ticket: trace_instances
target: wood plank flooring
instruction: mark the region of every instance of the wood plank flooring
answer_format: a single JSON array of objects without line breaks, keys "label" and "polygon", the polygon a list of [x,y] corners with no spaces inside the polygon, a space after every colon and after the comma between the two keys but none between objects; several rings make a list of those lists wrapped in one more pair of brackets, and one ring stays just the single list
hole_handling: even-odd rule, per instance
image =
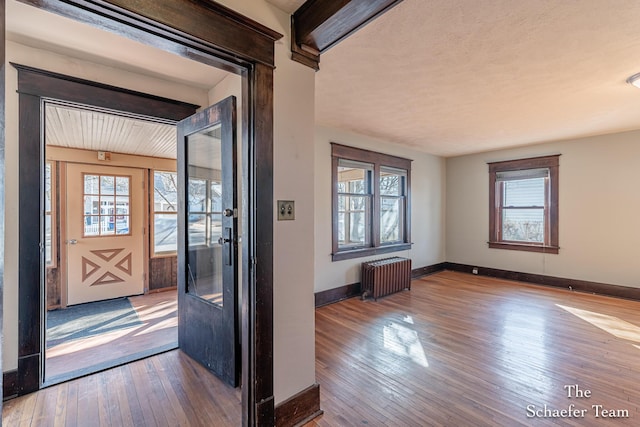
[{"label": "wood plank flooring", "polygon": [[200,365],[178,350],[168,352],[92,375],[46,388],[34,393],[4,402],[2,426],[15,426],[122,427],[161,426],[241,426],[241,400],[240,389],[233,389],[222,382]]},{"label": "wood plank flooring", "polygon": [[132,297],[128,299],[135,310],[141,323],[136,326],[65,342],[47,349],[45,367],[45,382],[59,378],[65,379],[75,373],[91,372],[104,368],[105,364],[111,363],[115,365],[126,359],[139,354],[153,353],[155,349],[165,349],[177,346],[177,292],[173,290]]},{"label": "wood plank flooring", "polygon": [[[374,301],[355,298],[316,309],[316,376],[321,388],[321,407],[325,413],[305,426],[511,426],[526,425],[623,426],[640,424],[640,303],[451,272],[443,272],[412,282],[412,290]],[[527,417],[533,414],[545,415],[544,404],[551,415],[574,404],[577,410],[586,409],[582,418]],[[590,397],[567,397],[566,385],[578,385],[580,390],[590,390]],[[607,418],[593,404],[623,416],[628,410],[628,418]]]},{"label": "wood plank flooring", "polygon": [[[640,426],[640,303],[451,272],[442,272],[412,282],[412,289],[374,301],[355,298],[316,309],[316,375],[321,387],[322,416],[305,425],[309,427],[376,426]],[[4,403],[3,426],[240,426],[240,390],[229,388],[181,352],[173,351],[49,388]],[[583,418],[528,417],[527,407],[543,412],[545,403],[550,413],[574,406],[575,410],[586,410]],[[602,405],[602,409],[628,411],[628,418],[596,417],[594,405]],[[590,397],[567,397],[567,384],[591,391]]]}]

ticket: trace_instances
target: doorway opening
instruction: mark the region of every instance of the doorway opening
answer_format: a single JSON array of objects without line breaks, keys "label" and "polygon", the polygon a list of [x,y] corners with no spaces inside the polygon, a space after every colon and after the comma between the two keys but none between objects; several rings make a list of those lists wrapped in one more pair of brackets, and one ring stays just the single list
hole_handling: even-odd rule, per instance
[{"label": "doorway opening", "polygon": [[45,358],[43,383],[49,385],[172,349],[178,347],[176,278],[177,250],[176,126],[172,121],[142,117],[123,112],[94,108],[90,106],[46,100],[44,106],[45,163],[44,168],[44,267],[46,312],[45,317]]}]

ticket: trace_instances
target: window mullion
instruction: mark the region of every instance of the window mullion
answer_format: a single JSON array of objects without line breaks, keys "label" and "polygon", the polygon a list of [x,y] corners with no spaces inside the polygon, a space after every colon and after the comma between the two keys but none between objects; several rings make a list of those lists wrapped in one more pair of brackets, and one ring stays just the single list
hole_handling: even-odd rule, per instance
[{"label": "window mullion", "polygon": [[380,163],[374,163],[373,180],[370,184],[370,192],[372,201],[371,205],[372,205],[370,214],[371,216],[371,246],[375,247],[379,247],[381,243],[380,234],[380,222],[381,204],[379,187],[380,187]]}]

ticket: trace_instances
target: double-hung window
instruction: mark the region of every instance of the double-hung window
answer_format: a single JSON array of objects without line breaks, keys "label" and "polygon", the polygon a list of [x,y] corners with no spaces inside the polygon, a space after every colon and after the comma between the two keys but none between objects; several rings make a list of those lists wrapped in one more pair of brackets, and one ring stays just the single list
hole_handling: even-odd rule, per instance
[{"label": "double-hung window", "polygon": [[411,160],[332,143],[333,170],[332,174],[333,188],[333,248],[332,257],[334,261],[402,250],[410,249],[409,197]]},{"label": "double-hung window", "polygon": [[558,155],[544,157],[489,163],[490,179],[490,234],[489,247],[551,253],[558,253]]}]

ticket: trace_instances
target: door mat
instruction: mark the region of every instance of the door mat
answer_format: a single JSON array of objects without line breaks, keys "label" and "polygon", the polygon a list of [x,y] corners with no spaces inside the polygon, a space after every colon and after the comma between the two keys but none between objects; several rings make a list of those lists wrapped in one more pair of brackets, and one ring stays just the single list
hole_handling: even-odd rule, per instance
[{"label": "door mat", "polygon": [[47,348],[69,341],[136,326],[142,324],[128,298],[118,298],[116,299],[82,304],[63,309],[59,309],[47,312],[47,327],[46,342]]}]

